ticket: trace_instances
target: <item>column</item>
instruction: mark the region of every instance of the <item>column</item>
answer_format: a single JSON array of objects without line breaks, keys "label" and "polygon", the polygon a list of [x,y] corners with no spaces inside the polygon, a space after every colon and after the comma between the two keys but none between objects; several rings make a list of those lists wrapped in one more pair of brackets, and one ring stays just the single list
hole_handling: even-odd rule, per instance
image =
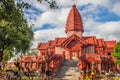
[{"label": "column", "polygon": [[72,54],[69,50],[69,59],[71,59],[72,58]]},{"label": "column", "polygon": [[79,52],[81,51],[77,51],[77,59],[79,59]]},{"label": "column", "polygon": [[101,72],[102,69],[101,68],[101,63],[98,63],[98,70],[100,74]]}]

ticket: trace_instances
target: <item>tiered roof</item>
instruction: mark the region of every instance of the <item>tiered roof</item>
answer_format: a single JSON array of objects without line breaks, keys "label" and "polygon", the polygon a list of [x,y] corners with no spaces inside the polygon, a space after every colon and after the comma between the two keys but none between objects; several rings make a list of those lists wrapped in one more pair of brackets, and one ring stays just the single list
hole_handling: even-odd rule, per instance
[{"label": "tiered roof", "polygon": [[105,45],[109,48],[113,48],[115,45],[116,41],[112,40],[114,41],[105,41]]},{"label": "tiered roof", "polygon": [[81,16],[79,13],[79,11],[77,9],[75,3],[72,7],[72,9],[71,9],[66,22],[66,28],[65,32],[67,33],[69,31],[82,31],[83,32],[84,31],[83,28]]},{"label": "tiered roof", "polygon": [[54,40],[49,40],[48,42],[42,43],[38,43],[38,45],[37,49],[46,49],[57,46],[61,46],[61,44],[67,39],[65,38],[57,38]]},{"label": "tiered roof", "polygon": [[97,45],[96,37],[94,36],[86,36],[82,38],[90,45]]}]

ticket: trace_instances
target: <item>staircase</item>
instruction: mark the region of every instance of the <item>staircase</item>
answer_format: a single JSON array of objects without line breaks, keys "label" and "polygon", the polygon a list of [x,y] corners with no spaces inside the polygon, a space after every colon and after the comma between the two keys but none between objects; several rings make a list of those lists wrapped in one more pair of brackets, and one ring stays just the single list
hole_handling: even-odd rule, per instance
[{"label": "staircase", "polygon": [[63,64],[62,64],[60,69],[58,71],[55,77],[55,80],[80,80],[78,79],[80,74],[79,72],[79,69],[77,67],[78,60],[74,60],[72,59],[70,60],[65,60]]}]

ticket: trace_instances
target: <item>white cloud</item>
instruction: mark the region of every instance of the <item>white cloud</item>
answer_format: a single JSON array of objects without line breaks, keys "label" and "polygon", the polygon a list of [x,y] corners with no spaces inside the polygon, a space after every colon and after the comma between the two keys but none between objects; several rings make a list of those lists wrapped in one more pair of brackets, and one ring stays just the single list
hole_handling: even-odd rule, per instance
[{"label": "white cloud", "polygon": [[58,6],[63,7],[69,7],[75,3],[77,6],[80,6],[88,4],[92,4],[98,6],[96,5],[100,5],[106,7],[110,7],[111,5],[111,1],[109,0],[68,0],[70,1],[66,0],[56,0],[56,1],[58,5]]},{"label": "white cloud", "polygon": [[115,3],[117,4],[113,6],[112,11],[119,16],[120,16],[120,3]]},{"label": "white cloud", "polygon": [[70,7],[73,3],[74,5],[74,1],[72,0],[67,1],[69,0],[56,0],[56,4],[57,3],[59,7]]},{"label": "white cloud", "polygon": [[51,39],[54,39],[56,37],[61,37],[65,36],[64,30],[62,29],[49,29],[45,30],[41,30],[34,32],[35,34],[35,39],[41,41],[45,42]]},{"label": "white cloud", "polygon": [[42,11],[47,11],[51,8],[49,8],[49,4],[47,2],[43,1],[41,2],[43,3],[41,3],[36,0],[23,0],[23,1],[28,3],[32,6],[33,6],[38,9]]},{"label": "white cloud", "polygon": [[45,23],[50,24],[54,24],[56,28],[57,26],[57,28],[60,27],[64,27],[65,25],[65,20],[66,20],[69,9],[69,8],[64,9],[66,8],[62,8],[62,9],[54,11],[53,10],[51,11],[44,12],[39,15],[35,16],[36,18],[36,20],[31,20],[31,22],[29,23],[34,24],[35,27],[42,27],[42,25],[47,24]]},{"label": "white cloud", "polygon": [[63,28],[59,29],[56,28],[54,29],[41,30],[34,32],[34,36],[33,47],[37,47],[37,43],[42,42],[47,42],[49,40],[54,40],[56,38],[61,37],[65,37],[65,35],[66,37],[65,32]]},{"label": "white cloud", "polygon": [[82,4],[86,4],[90,3],[96,5],[109,6],[109,4],[110,0],[83,0],[85,1],[81,0],[76,0],[77,4],[80,4],[78,5]]},{"label": "white cloud", "polygon": [[116,41],[120,40],[119,34],[120,34],[119,28],[120,22],[120,21],[115,22],[117,21],[105,22],[96,22],[90,19],[91,20],[85,20],[87,21],[83,24],[87,27],[85,27],[88,31],[85,32],[84,35],[93,35],[98,37],[96,38],[104,38],[106,40],[118,40]]}]

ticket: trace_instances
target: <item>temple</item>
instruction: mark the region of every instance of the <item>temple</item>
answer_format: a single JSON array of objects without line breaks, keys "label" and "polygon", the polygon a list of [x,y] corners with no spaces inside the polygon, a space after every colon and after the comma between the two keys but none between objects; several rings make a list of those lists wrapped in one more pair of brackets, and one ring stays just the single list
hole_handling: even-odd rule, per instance
[{"label": "temple", "polygon": [[[75,4],[74,4],[71,9],[67,18],[66,23],[65,31],[67,36],[66,37],[56,38],[54,40],[50,40],[47,42],[42,42],[38,43],[37,50],[38,50],[38,54],[37,56],[33,56],[27,55],[22,57],[19,61],[24,68],[28,63],[29,61],[29,65],[30,69],[41,69],[41,65],[42,61],[48,62],[47,66],[45,67],[53,70],[55,70],[59,69],[58,64],[60,65],[65,60],[78,60],[78,65],[77,65],[79,68],[81,70],[87,67],[87,68],[91,69],[93,66],[94,64],[94,68],[96,68],[98,72],[101,72],[102,70],[107,71],[115,66],[114,62],[114,58],[112,57],[111,56],[114,47],[116,43],[116,41],[106,41],[102,38],[97,39],[96,36],[83,36],[84,29],[81,16]],[[42,66],[44,67],[46,66]]]},{"label": "temple", "polygon": [[[96,36],[83,36],[84,29],[81,16],[78,10],[77,9],[75,4],[74,4],[71,9],[67,18],[66,23],[65,31],[67,35],[66,37],[56,38],[54,40],[50,40],[47,42],[45,43],[41,43],[43,42],[38,43],[38,47],[37,48],[39,52],[38,51],[38,56],[43,56],[43,57],[47,54],[45,53],[56,54],[60,54],[65,56],[65,59],[76,59],[84,61],[84,59],[86,60],[87,64],[91,64],[93,62],[98,63],[100,64],[96,64],[99,66],[97,66],[100,71],[103,69],[107,70],[108,69],[109,69],[108,67],[112,67],[112,65],[110,64],[114,64],[111,62],[111,63],[105,63],[111,60],[111,61],[114,59],[111,56],[112,51],[113,53],[113,49],[116,43],[116,41],[105,41],[102,37],[101,39],[97,39]],[[105,67],[103,65],[107,65],[106,69]]]}]

